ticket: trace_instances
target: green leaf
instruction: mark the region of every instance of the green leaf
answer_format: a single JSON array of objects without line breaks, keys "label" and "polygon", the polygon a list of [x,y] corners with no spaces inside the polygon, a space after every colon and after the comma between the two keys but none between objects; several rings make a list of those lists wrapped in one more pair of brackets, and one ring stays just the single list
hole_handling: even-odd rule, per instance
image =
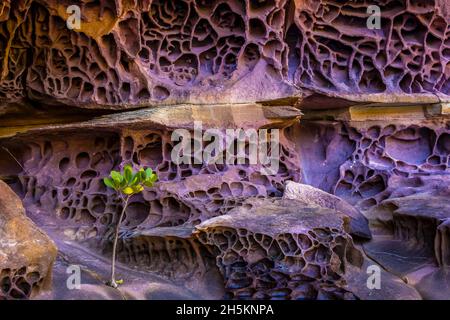
[{"label": "green leaf", "polygon": [[142,168],[139,172],[139,181],[142,182],[146,180],[146,173]]},{"label": "green leaf", "polygon": [[130,183],[133,177],[133,170],[131,166],[132,165],[126,165],[124,168],[124,177],[127,183]]},{"label": "green leaf", "polygon": [[127,182],[124,178],[120,183],[120,188],[122,189],[126,187],[127,187]]},{"label": "green leaf", "polygon": [[129,185],[132,186],[137,184],[139,179],[139,174],[137,173],[135,174],[134,174]]},{"label": "green leaf", "polygon": [[113,180],[110,179],[106,177],[103,180],[104,184],[108,187],[114,189],[116,189],[116,187],[113,181]]},{"label": "green leaf", "polygon": [[153,187],[154,183],[150,181],[146,180],[145,182],[144,180],[144,184],[145,186],[150,188]]},{"label": "green leaf", "polygon": [[150,178],[153,173],[152,169],[151,168],[147,168],[145,171],[146,175],[146,179]]},{"label": "green leaf", "polygon": [[110,175],[114,181],[115,181],[117,185],[121,185],[119,184],[123,181],[123,177],[119,172],[115,171],[111,171]]},{"label": "green leaf", "polygon": [[152,182],[152,183],[157,181],[158,180],[158,176],[156,174],[152,174],[152,175],[148,180]]},{"label": "green leaf", "polygon": [[134,193],[138,193],[144,190],[144,187],[141,185],[137,185],[132,187]]},{"label": "green leaf", "polygon": [[134,193],[134,192],[133,188],[129,187],[127,187],[123,189],[122,192],[127,195],[130,195]]}]

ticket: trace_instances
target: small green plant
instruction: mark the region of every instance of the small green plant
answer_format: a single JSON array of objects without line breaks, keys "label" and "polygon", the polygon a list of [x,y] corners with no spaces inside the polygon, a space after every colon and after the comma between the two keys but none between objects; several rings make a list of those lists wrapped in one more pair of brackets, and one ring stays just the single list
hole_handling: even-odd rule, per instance
[{"label": "small green plant", "polygon": [[110,176],[103,179],[105,185],[110,188],[114,189],[121,199],[123,203],[123,208],[116,226],[115,230],[112,255],[111,274],[111,278],[106,284],[117,289],[118,284],[124,283],[122,280],[115,280],[115,273],[116,251],[120,226],[129,201],[132,196],[143,191],[145,187],[152,187],[159,177],[149,168],[146,169],[142,168],[135,173],[131,165],[124,165],[123,172],[111,171]]}]

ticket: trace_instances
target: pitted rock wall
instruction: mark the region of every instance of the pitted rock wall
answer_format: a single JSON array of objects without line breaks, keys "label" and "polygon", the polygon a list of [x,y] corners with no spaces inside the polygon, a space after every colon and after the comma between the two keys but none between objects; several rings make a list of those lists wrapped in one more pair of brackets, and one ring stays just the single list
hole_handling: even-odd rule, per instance
[{"label": "pitted rock wall", "polygon": [[[158,174],[159,182],[154,188],[147,189],[132,198],[122,225],[129,230],[179,226],[186,224],[194,225],[220,214],[225,214],[234,207],[240,206],[246,198],[256,197],[281,196],[286,180],[298,180],[300,176],[299,162],[290,133],[291,127],[280,128],[280,163],[277,175],[262,175],[261,164],[238,163],[235,156],[231,164],[224,159],[224,164],[195,164],[193,157],[191,164],[175,164],[170,152],[178,142],[170,140],[173,130],[162,129],[106,129],[102,131],[90,129],[86,132],[79,132],[79,128],[63,132],[45,132],[38,135],[22,136],[3,140],[2,149],[7,160],[2,166],[2,174],[11,176],[11,182],[17,192],[22,195],[26,205],[38,207],[46,214],[40,214],[37,219],[57,219],[65,229],[65,234],[74,239],[81,240],[92,238],[102,239],[111,235],[112,227],[118,220],[117,214],[122,206],[120,198],[104,185],[102,180],[112,170],[119,170],[124,164],[130,164],[137,168],[142,166],[151,167]],[[192,131],[190,143],[202,143]],[[225,130],[220,135],[225,139]]]},{"label": "pitted rock wall", "polygon": [[[316,93],[363,101],[430,101],[448,100],[450,90],[449,67],[450,54],[448,6],[444,0],[421,1],[409,0],[376,2],[381,11],[380,29],[368,29],[367,22],[371,15],[366,11],[371,1],[340,2],[332,0],[287,0],[203,1],[199,0],[153,1],[62,1],[20,0],[12,5],[9,0],[1,3],[0,30],[0,58],[1,62],[0,98],[3,105],[36,101],[42,104],[60,104],[85,107],[123,109],[138,106],[185,103],[242,103],[293,97],[303,97]],[[69,14],[65,11],[69,5],[79,5],[82,14],[81,30],[69,30],[66,25]]]},{"label": "pitted rock wall", "polygon": [[356,204],[363,209],[367,209],[390,196],[395,189],[388,190],[389,185],[394,185],[398,188],[402,186],[420,186],[422,177],[437,175],[445,175],[450,172],[449,121],[445,118],[431,120],[417,121],[413,120],[349,122],[345,121],[302,121],[299,137],[299,146],[302,154],[303,182],[319,188],[343,198],[352,204]]},{"label": "pitted rock wall", "polygon": [[[402,258],[404,246],[414,244],[418,250],[412,264],[425,252],[427,266],[444,270],[449,264],[448,218],[433,216],[440,206],[430,206],[428,197],[442,200],[448,195],[441,185],[450,171],[450,126],[447,113],[450,90],[450,9],[446,0],[380,0],[380,29],[368,28],[370,1],[302,0],[143,0],[62,0],[3,0],[0,5],[0,124],[0,179],[7,181],[22,198],[28,214],[37,224],[51,228],[55,237],[76,241],[110,256],[111,240],[123,201],[102,183],[102,178],[130,163],[134,168],[151,167],[159,176],[158,184],[131,198],[120,233],[119,260],[129,266],[173,278],[199,277],[212,268],[220,269],[228,299],[350,299],[368,296],[354,285],[367,259],[359,258],[351,237],[357,235],[372,255],[378,245],[360,212],[367,214],[372,227],[383,227],[384,236],[389,233],[396,252]],[[202,121],[204,130],[216,128],[220,138],[227,137],[226,129],[280,129],[280,158],[278,171],[272,175],[261,174],[262,164],[239,163],[234,156],[231,163],[197,164],[193,153],[190,164],[175,164],[172,153],[176,144],[170,139],[176,128],[192,133],[186,143],[192,146],[206,145],[192,131],[196,121]],[[44,275],[22,268],[0,268],[0,288],[5,296],[27,298],[44,283]],[[307,191],[329,203],[309,200],[301,205],[281,198],[289,180],[313,186]],[[81,8],[81,30],[69,30],[66,24],[70,4]],[[417,292],[391,275],[388,283],[408,297],[417,298]],[[375,120],[363,117],[387,109],[397,110]],[[390,103],[390,107],[377,109],[369,102]],[[295,106],[304,110],[306,117],[299,122],[300,112]],[[248,213],[253,210],[263,214],[255,218]],[[392,273],[402,277],[408,272],[398,273],[394,265]],[[268,230],[277,223],[285,229]],[[416,208],[409,201],[423,200]],[[426,112],[439,109],[439,115]]]}]

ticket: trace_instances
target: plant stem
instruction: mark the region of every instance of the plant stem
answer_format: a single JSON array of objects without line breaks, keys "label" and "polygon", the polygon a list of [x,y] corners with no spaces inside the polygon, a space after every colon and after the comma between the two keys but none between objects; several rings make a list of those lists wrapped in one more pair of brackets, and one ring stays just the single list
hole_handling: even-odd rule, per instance
[{"label": "plant stem", "polygon": [[127,196],[124,200],[122,197],[122,201],[124,202],[124,205],[115,229],[115,235],[113,245],[112,259],[111,270],[111,279],[109,285],[112,287],[117,288],[117,284],[115,280],[115,271],[116,255],[116,251],[119,233],[121,223],[127,207],[130,196]]}]

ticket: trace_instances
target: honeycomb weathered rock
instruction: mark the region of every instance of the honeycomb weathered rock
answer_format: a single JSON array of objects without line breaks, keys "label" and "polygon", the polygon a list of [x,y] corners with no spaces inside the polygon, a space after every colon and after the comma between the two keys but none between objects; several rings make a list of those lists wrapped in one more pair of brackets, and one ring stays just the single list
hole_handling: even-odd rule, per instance
[{"label": "honeycomb weathered rock", "polygon": [[[101,179],[129,163],[135,168],[152,167],[159,177],[158,184],[131,198],[121,225],[118,257],[126,273],[127,290],[143,289],[135,296],[146,297],[158,287],[146,288],[142,280],[154,272],[188,286],[203,297],[223,295],[222,275],[228,299],[348,299],[421,298],[440,298],[450,295],[450,226],[447,206],[450,159],[449,103],[450,99],[450,8],[447,0],[384,0],[380,1],[294,0],[4,0],[0,2],[0,179],[6,181],[23,199],[29,217],[59,241],[74,262],[89,259],[96,270],[106,270],[99,253],[110,256],[112,235],[124,202]],[[41,266],[10,257],[17,246],[3,240],[16,228],[10,224],[0,236],[0,297],[27,298],[46,286],[54,248]],[[382,263],[383,290],[370,291],[366,285],[368,267],[376,265]],[[87,296],[117,296],[117,292],[100,289],[90,273]],[[258,148],[275,162],[253,164],[248,156]],[[67,7],[80,8],[80,27],[73,30],[67,23],[72,17]],[[61,254],[57,268],[61,279],[69,262]],[[56,288],[65,297],[79,297],[62,288],[64,281]],[[237,140],[243,129],[251,132],[243,144]],[[227,162],[208,163],[205,158],[224,158]],[[26,235],[38,233],[28,223]],[[379,10],[379,26],[371,27]],[[177,289],[167,280],[163,288]],[[266,174],[270,165],[275,164],[275,172]],[[195,153],[190,148],[200,146],[203,152]],[[218,290],[204,289],[214,282]],[[211,152],[211,142],[221,147]],[[90,254],[81,253],[88,246]]]},{"label": "honeycomb weathered rock", "polygon": [[[334,94],[338,96],[383,93],[392,103],[396,94],[425,93],[440,93],[448,95],[450,89],[449,68],[450,55],[449,44],[449,13],[448,5],[445,0],[422,1],[407,0],[403,1],[333,1],[297,0],[294,17],[295,25],[288,30],[288,37],[294,50],[290,50],[290,56],[297,58],[297,65],[290,61],[292,65],[293,81],[302,87]],[[380,9],[380,28],[369,29],[367,8],[374,4]]]},{"label": "honeycomb weathered rock", "polygon": [[296,200],[271,198],[273,199],[249,199],[241,206],[224,215],[210,219],[197,226],[196,236],[202,244],[212,248],[217,256],[216,261],[225,281],[226,297],[230,299],[326,299],[351,299],[368,298],[373,295],[378,299],[392,299],[398,297],[417,299],[418,295],[415,290],[387,275],[383,275],[385,291],[381,294],[368,291],[363,273],[368,264],[363,253],[354,246],[352,239],[344,229],[346,222],[332,209],[309,205]]},{"label": "honeycomb weathered rock", "polygon": [[450,142],[449,120],[444,117],[440,119],[420,120],[394,120],[389,123],[382,121],[350,122],[346,121],[304,121],[300,126],[299,145],[302,155],[303,183],[309,184],[336,195],[361,208],[366,209],[391,196],[394,188],[387,190],[397,177],[406,179],[398,181],[398,186],[419,183],[419,179],[424,176],[443,175],[450,173],[450,150],[448,146]]},{"label": "honeycomb weathered rock", "polygon": [[[2,140],[1,145],[5,158],[0,164],[1,175],[13,177],[11,183],[23,198],[25,205],[45,212],[33,217],[45,224],[57,218],[59,229],[70,238],[80,240],[95,238],[108,241],[113,224],[117,222],[119,212],[122,206],[121,200],[101,180],[112,170],[129,163],[136,168],[144,166],[153,168],[160,178],[157,185],[132,198],[126,212],[122,226],[128,230],[146,230],[157,227],[173,227],[186,224],[194,225],[217,215],[224,214],[247,198],[257,196],[265,197],[282,194],[284,181],[298,180],[300,175],[298,156],[295,152],[289,126],[299,115],[285,108],[268,110],[261,106],[243,106],[241,110],[250,110],[249,114],[239,112],[237,108],[192,108],[190,116],[202,119],[209,115],[214,119],[216,114],[239,128],[249,126],[248,117],[265,128],[279,129],[280,143],[280,161],[278,171],[275,175],[265,175],[261,173],[262,164],[238,163],[236,156],[221,164],[194,163],[193,153],[191,164],[175,164],[171,152],[178,141],[172,141],[172,132],[178,127],[192,128],[193,119],[179,118],[174,111],[178,109],[185,116],[186,109],[182,106],[169,108],[174,116],[169,114],[168,119],[159,119],[156,115],[150,123],[142,115],[143,111],[129,113],[129,119],[125,116],[114,120],[121,124],[114,126],[110,120],[115,116],[104,117],[87,123],[65,125],[53,128],[42,129]],[[204,144],[192,133],[190,144]],[[225,138],[225,130],[220,127],[216,129],[221,138]],[[214,125],[214,121],[204,123],[205,129]],[[129,128],[131,123],[135,128]]]},{"label": "honeycomb weathered rock", "polygon": [[172,279],[185,279],[189,278],[196,279],[200,278],[206,274],[209,270],[214,269],[214,257],[207,247],[203,246],[199,242],[193,235],[193,227],[161,227],[151,228],[129,232],[122,236],[121,245],[119,249],[119,260],[128,265],[137,266],[144,270],[149,270],[165,276]]},{"label": "honeycomb weathered rock", "polygon": [[[381,12],[380,29],[368,29],[367,22],[371,16],[366,9],[372,2],[363,0],[350,2],[302,0],[228,1],[178,0],[169,2],[157,0],[139,1],[92,1],[20,0],[13,7],[9,1],[3,1],[0,13],[0,56],[1,60],[0,97],[2,104],[31,100],[46,104],[62,104],[98,108],[127,108],[151,104],[250,102],[302,96],[316,93],[363,101],[419,101],[438,102],[439,98],[448,99],[450,89],[449,68],[450,54],[449,31],[449,10],[444,0],[420,1],[404,0],[400,1],[388,0],[376,3]],[[71,5],[79,5],[81,12],[80,30],[69,30],[65,24],[70,15],[65,10]]]}]

